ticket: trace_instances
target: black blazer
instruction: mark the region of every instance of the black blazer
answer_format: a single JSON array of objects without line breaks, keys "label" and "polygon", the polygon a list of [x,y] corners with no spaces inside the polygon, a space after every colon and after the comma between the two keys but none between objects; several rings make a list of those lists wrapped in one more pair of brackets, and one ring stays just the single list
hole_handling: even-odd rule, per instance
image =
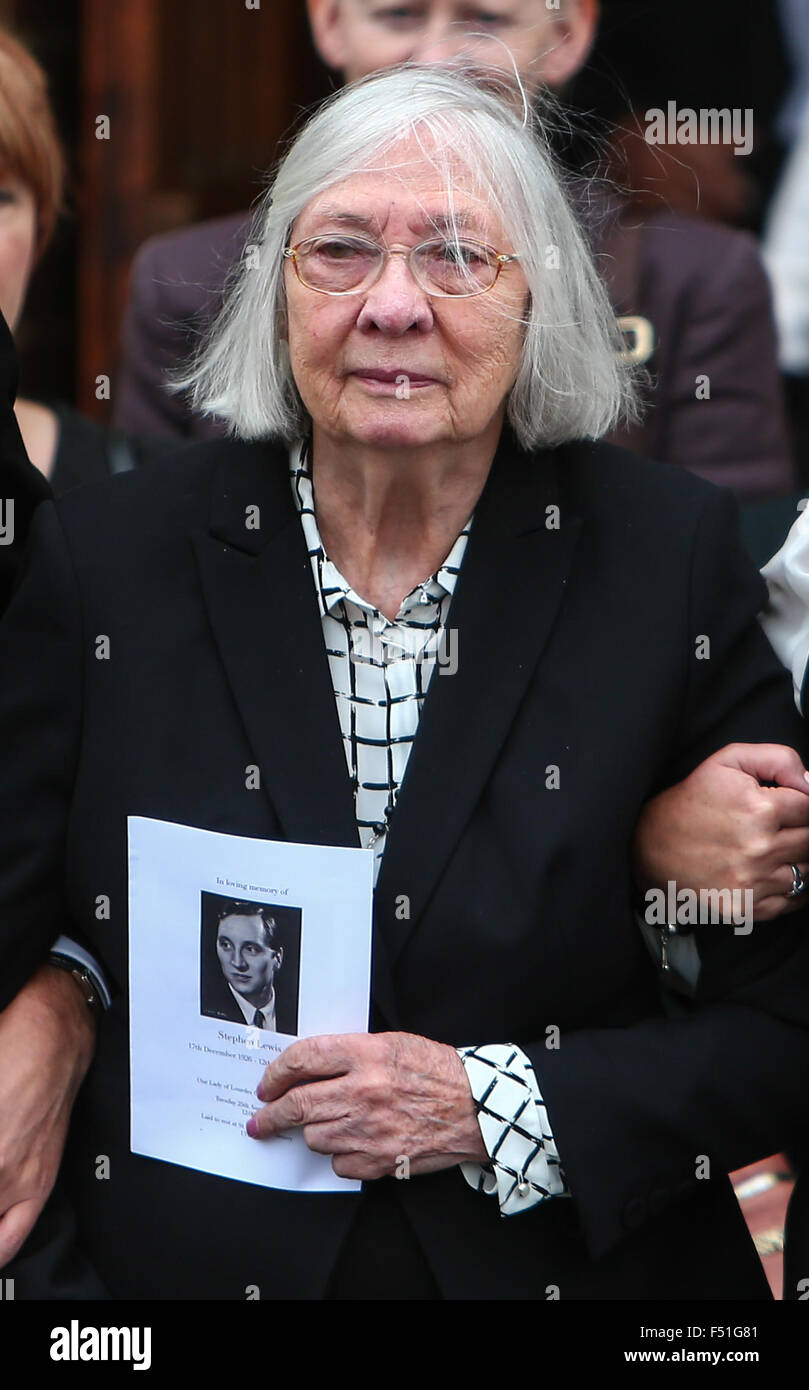
[{"label": "black blazer", "polygon": [[[433,675],[376,889],[372,1027],[413,1031],[453,1045],[512,1040],[533,1059],[572,1194],[501,1221],[495,1199],[473,1191],[455,1168],[409,1181],[368,1183],[362,1195],[301,1195],[264,1190],[129,1154],[126,815],[135,813],[237,834],[337,845],[359,842],[307,549],[291,495],[285,450],[223,441],[192,446],[164,471],[118,477],[38,508],[24,577],[0,631],[0,977],[8,999],[62,929],[82,929],[106,963],[117,989],[77,1111],[63,1178],[75,1204],[82,1247],[113,1296],[241,1299],[249,1283],[265,1298],[319,1298],[374,1203],[400,1212],[444,1296],[543,1299],[552,1284],[563,1298],[769,1298],[768,1289],[725,1173],[793,1142],[809,1080],[809,936],[806,911],[738,936],[719,924],[699,930],[704,966],[693,1016],[667,1016],[651,957],[636,923],[627,849],[643,801],[732,739],[806,743],[787,677],[757,626],[764,586],[737,542],[732,498],[693,477],[602,445],[578,444],[524,457],[505,434],[478,506],[449,620],[458,632],[458,673]],[[95,1179],[97,1154],[108,1154],[113,1182]],[[95,919],[97,894],[110,896],[111,921]],[[247,764],[261,767],[261,789],[245,788]],[[261,529],[245,529],[246,508],[259,505]],[[95,657],[100,634],[109,637],[109,660]],[[263,1241],[233,1239],[246,1230],[265,1232]]]}]

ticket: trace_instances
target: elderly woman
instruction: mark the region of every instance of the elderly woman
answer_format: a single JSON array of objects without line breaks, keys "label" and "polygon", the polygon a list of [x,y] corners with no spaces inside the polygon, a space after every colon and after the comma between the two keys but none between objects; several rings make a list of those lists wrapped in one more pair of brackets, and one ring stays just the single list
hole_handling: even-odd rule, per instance
[{"label": "elderly woman", "polygon": [[[693,1008],[669,1017],[636,912],[628,849],[642,803],[732,739],[801,742],[787,679],[756,624],[762,586],[738,547],[729,499],[700,481],[594,442],[632,401],[616,365],[610,312],[540,138],[498,94],[442,70],[410,69],[379,76],[340,93],[307,124],[282,162],[223,317],[186,382],[197,407],[225,418],[237,440],[195,446],[159,475],[130,475],[39,508],[26,573],[1,633],[0,911],[3,979],[22,982],[65,926],[87,936],[117,986],[75,1118],[64,1174],[84,1253],[113,1297],[239,1298],[257,1285],[263,1298],[768,1298],[768,1289],[725,1174],[772,1151],[792,1135],[809,1071],[809,977],[804,913],[745,933],[721,924],[697,928],[703,968]],[[129,1153],[125,818],[143,815],[251,837],[374,848],[376,864],[371,1034],[299,1039],[266,1070],[249,1132],[258,1144],[295,1125],[340,1175],[364,1180],[362,1194],[309,1195],[259,1189]],[[106,1155],[112,1182],[97,1180],[97,1156]],[[110,920],[96,920],[98,895],[110,901]]]}]

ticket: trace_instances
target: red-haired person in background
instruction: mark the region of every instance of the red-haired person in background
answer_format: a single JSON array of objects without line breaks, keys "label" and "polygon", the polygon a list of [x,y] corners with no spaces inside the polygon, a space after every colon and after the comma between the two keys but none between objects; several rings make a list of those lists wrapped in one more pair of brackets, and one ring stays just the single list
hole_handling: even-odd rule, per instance
[{"label": "red-haired person in background", "polygon": [[[49,100],[46,75],[37,61],[18,39],[0,26],[0,308],[13,334],[20,323],[30,279],[51,241],[62,205],[65,180],[65,158]],[[126,435],[99,426],[62,401],[42,402],[23,396],[16,400],[15,413],[29,459],[49,481],[56,496],[78,485],[128,469],[164,452]]]}]

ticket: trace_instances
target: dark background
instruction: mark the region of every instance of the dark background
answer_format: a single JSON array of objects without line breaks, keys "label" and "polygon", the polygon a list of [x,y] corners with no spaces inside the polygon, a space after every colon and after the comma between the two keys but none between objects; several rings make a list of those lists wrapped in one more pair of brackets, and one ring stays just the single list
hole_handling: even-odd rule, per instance
[{"label": "dark background", "polygon": [[[303,0],[264,0],[260,11],[247,10],[239,0],[33,0],[0,0],[0,21],[10,26],[33,51],[49,75],[52,99],[71,168],[67,208],[56,237],[33,280],[19,334],[22,395],[68,399],[101,420],[109,409],[95,398],[95,377],[110,374],[114,391],[120,327],[132,254],[149,234],[248,207],[262,188],[262,174],[272,163],[277,142],[311,103],[329,92],[333,84],[311,45]],[[96,116],[110,116],[110,140],[96,139]]]}]

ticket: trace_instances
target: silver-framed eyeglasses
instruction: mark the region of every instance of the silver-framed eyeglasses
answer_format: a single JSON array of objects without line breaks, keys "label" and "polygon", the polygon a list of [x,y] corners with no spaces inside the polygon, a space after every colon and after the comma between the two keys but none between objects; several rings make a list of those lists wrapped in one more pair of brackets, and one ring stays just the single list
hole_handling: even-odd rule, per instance
[{"label": "silver-framed eyeglasses", "polygon": [[369,290],[380,276],[392,255],[405,255],[412,276],[421,289],[430,296],[459,298],[480,295],[492,289],[506,265],[519,259],[518,254],[499,252],[488,246],[471,240],[442,237],[427,240],[407,250],[392,250],[372,240],[353,236],[321,235],[307,238],[283,251],[283,256],[293,262],[298,279],[305,286],[319,293],[335,296],[357,294]]}]

